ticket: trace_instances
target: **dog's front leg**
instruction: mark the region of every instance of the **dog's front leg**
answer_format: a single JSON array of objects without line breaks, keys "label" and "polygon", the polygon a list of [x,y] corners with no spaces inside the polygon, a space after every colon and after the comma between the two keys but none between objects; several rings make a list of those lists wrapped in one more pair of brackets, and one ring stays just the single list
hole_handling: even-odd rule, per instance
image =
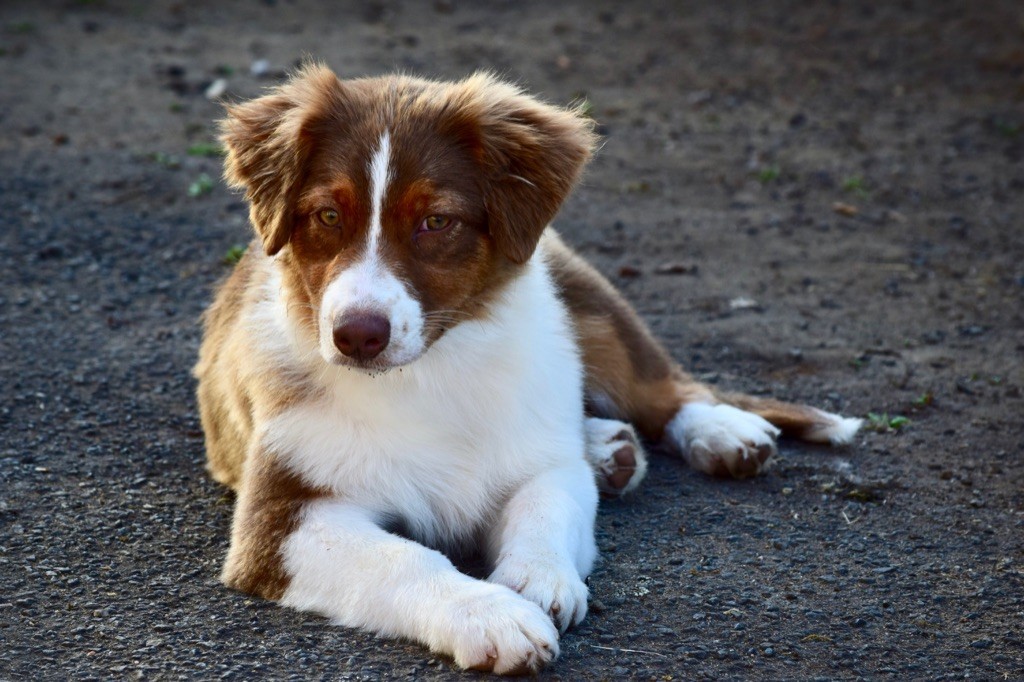
[{"label": "dog's front leg", "polygon": [[582,621],[586,614],[588,590],[583,581],[591,570],[596,556],[594,525],[597,503],[597,492],[592,472],[582,459],[577,463],[545,472],[526,482],[509,499],[489,540],[490,557],[495,568],[488,580],[512,588],[545,610],[563,632],[569,627]]},{"label": "dog's front leg", "polygon": [[459,666],[505,673],[533,672],[558,655],[558,634],[547,614],[534,604],[505,587],[474,579],[458,572],[445,555],[385,531],[377,523],[373,512],[295,484],[294,478],[262,460],[249,465],[236,507],[231,547],[222,577],[229,586],[270,598],[292,607],[325,615],[343,625],[362,628],[382,635],[407,638],[425,644],[437,652],[452,656]]},{"label": "dog's front leg", "polygon": [[547,616],[536,606],[506,588],[470,578],[459,572],[443,554],[384,531],[362,510],[337,501],[320,501],[309,504],[297,529],[287,539],[282,548],[285,569],[292,579],[281,600],[282,604],[323,614],[344,625],[363,628],[384,635],[408,638],[425,644],[435,651],[452,656],[459,666],[503,673],[534,672],[558,654],[557,634]]}]

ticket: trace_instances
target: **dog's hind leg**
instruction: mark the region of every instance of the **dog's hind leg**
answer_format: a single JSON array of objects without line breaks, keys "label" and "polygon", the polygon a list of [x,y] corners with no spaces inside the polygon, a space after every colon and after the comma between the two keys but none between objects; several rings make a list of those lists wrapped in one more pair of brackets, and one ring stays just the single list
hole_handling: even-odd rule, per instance
[{"label": "dog's hind leg", "polygon": [[[672,359],[627,302],[606,279],[560,241],[557,236],[549,232],[542,245],[563,302],[568,306],[581,347],[586,373],[586,396],[589,415],[630,422],[645,439],[662,442],[680,453],[692,467],[710,474],[743,477],[756,475],[776,450],[775,439],[781,433],[816,442],[842,443],[850,441],[860,425],[859,419],[848,419],[807,406],[715,390],[685,373]],[[601,467],[595,467],[600,481]]]}]

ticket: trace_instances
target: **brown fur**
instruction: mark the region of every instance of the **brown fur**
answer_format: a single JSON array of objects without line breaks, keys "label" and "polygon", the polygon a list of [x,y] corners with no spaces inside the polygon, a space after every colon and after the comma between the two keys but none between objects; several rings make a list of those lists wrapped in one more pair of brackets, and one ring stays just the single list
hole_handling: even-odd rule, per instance
[{"label": "brown fur", "polygon": [[207,467],[214,479],[238,491],[240,487],[246,456],[253,444],[252,437],[254,426],[290,406],[315,397],[309,377],[291,368],[272,365],[268,359],[254,356],[250,331],[245,325],[244,315],[262,297],[267,277],[266,256],[251,247],[221,287],[204,317],[204,337],[194,374],[199,381],[197,391],[201,419],[206,439]]},{"label": "brown fur", "polygon": [[250,217],[268,255],[276,254],[287,242],[293,226],[293,209],[307,171],[306,164],[313,147],[312,127],[327,114],[325,108],[341,85],[337,78],[327,70],[306,69],[303,74],[277,89],[274,94],[228,108],[228,117],[221,123],[222,139],[228,151],[225,164],[225,176],[231,185],[246,189],[246,196],[250,203]]},{"label": "brown fur", "polygon": [[237,327],[237,321],[253,288],[253,259],[245,257],[241,260],[227,280],[221,285],[214,302],[204,314],[204,336],[194,373],[198,381],[197,396],[206,443],[207,469],[215,480],[237,491],[252,429],[252,401],[245,390],[240,390],[238,373],[231,368],[236,365],[231,353],[237,346],[233,341],[233,332]]},{"label": "brown fur", "polygon": [[[691,378],[675,363],[631,307],[607,280],[552,233],[545,241],[545,253],[560,294],[570,311],[581,346],[586,370],[586,393],[590,409],[602,416],[620,418],[630,422],[649,440],[660,440],[667,424],[684,404],[697,400],[715,402],[712,390]],[[615,410],[608,415],[609,401]]]},{"label": "brown fur", "polygon": [[761,416],[783,431],[783,435],[816,442],[821,442],[823,438],[822,434],[832,425],[822,414],[810,406],[784,402],[778,400],[753,396],[737,393],[716,391],[715,396],[720,401]]},{"label": "brown fur", "polygon": [[249,458],[236,505],[230,550],[222,574],[222,581],[230,587],[273,600],[280,599],[288,586],[289,578],[282,564],[280,553],[281,544],[297,526],[301,509],[309,502],[328,494],[304,484],[299,477],[280,466],[271,453],[258,451]]}]

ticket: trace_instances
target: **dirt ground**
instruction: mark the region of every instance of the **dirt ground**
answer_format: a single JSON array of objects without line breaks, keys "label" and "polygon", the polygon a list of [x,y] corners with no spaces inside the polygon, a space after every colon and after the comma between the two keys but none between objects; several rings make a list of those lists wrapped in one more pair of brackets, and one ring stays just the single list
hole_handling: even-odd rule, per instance
[{"label": "dirt ground", "polygon": [[754,481],[713,481],[659,455],[642,494],[601,508],[598,535],[603,560],[591,579],[592,615],[562,641],[563,656],[542,676],[551,679],[1024,679],[1024,304],[1024,9],[1019,2],[481,2],[6,2],[0,11],[0,679],[294,679],[463,678],[450,662],[411,644],[380,640],[226,590],[216,579],[227,544],[232,498],[207,478],[190,372],[199,342],[198,320],[232,246],[249,240],[245,206],[219,180],[220,160],[210,148],[221,106],[205,95],[219,78],[229,99],[256,95],[306,54],[321,58],[344,77],[400,70],[445,78],[491,68],[556,103],[586,96],[606,140],[586,179],[555,221],[566,237],[621,287],[681,362],[708,382],[875,418],[854,445],[839,451],[784,442],[776,468]]}]

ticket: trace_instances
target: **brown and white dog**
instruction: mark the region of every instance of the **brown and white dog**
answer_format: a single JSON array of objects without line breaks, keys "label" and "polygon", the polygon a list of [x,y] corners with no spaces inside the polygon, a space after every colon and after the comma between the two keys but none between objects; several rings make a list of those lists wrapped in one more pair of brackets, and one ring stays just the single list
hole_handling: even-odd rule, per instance
[{"label": "brown and white dog", "polygon": [[[850,441],[860,422],[799,405],[720,392],[694,381],[675,364],[613,287],[560,241],[548,225],[578,178],[595,145],[591,122],[576,111],[545,105],[487,74],[445,84],[401,76],[342,81],[324,67],[310,65],[265,97],[229,107],[223,126],[228,181],[245,189],[258,239],[222,287],[205,318],[205,335],[196,372],[210,473],[238,493],[224,582],[232,587],[387,636],[414,639],[468,667],[505,673],[535,670],[557,656],[559,632],[582,620],[588,608],[585,580],[596,558],[593,528],[599,488],[613,495],[633,488],[644,475],[645,460],[636,435],[666,443],[701,472],[742,477],[756,474],[774,451],[779,430],[810,441]],[[494,571],[481,581],[459,572],[444,554],[469,548],[482,552]]]}]

